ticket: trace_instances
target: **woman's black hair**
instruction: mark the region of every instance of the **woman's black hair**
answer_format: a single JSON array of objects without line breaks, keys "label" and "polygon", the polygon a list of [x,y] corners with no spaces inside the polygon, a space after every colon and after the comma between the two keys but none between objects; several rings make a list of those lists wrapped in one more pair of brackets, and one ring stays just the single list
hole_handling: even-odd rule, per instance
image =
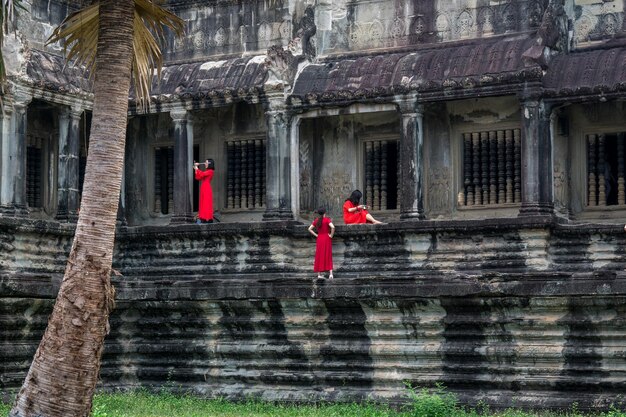
[{"label": "woman's black hair", "polygon": [[326,209],[323,207],[321,207],[317,209],[316,212],[319,216],[316,222],[316,228],[319,231],[323,223],[323,219],[325,212],[326,214]]},{"label": "woman's black hair", "polygon": [[215,170],[215,163],[213,159],[209,159],[205,160],[208,161],[207,169]]},{"label": "woman's black hair", "polygon": [[358,205],[362,197],[362,193],[358,190],[354,190],[346,201],[350,201],[351,202],[355,205]]}]

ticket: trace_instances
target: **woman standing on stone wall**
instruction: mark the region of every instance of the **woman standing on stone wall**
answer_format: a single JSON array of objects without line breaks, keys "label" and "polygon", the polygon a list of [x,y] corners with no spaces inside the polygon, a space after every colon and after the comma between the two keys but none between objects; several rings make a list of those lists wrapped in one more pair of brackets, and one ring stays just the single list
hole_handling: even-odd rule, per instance
[{"label": "woman standing on stone wall", "polygon": [[354,190],[344,204],[343,211],[344,220],[345,224],[362,224],[364,223],[381,224],[383,223],[373,218],[373,217],[368,211],[366,205],[360,205],[359,203],[362,197],[362,193],[358,190]]},{"label": "woman standing on stone wall", "polygon": [[333,279],[332,240],[334,234],[335,228],[330,218],[326,217],[326,212],[325,208],[320,208],[315,212],[320,216],[316,219],[315,219],[308,229],[311,234],[317,238],[316,245],[316,249],[314,265],[314,272],[318,273],[317,278],[324,278],[322,274],[324,272],[329,271],[329,279]]},{"label": "woman standing on stone wall", "polygon": [[206,169],[203,171],[199,169],[200,163],[194,162],[193,168],[196,180],[200,181],[199,210],[197,223],[213,223],[213,195],[211,183],[214,173],[214,166],[215,164],[213,159],[208,159],[201,165],[205,165]]}]

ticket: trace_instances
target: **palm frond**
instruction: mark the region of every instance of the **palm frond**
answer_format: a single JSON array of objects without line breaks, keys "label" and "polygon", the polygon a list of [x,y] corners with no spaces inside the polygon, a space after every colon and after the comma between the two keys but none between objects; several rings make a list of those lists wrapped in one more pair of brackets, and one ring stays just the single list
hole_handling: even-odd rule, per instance
[{"label": "palm frond", "polygon": [[76,65],[85,65],[92,75],[95,62],[95,54],[97,49],[97,45],[99,25],[99,4],[95,3],[70,15],[56,28],[48,39],[46,44],[49,44],[65,40],[64,46],[66,53],[66,59],[69,61],[75,60]]},{"label": "palm frond", "polygon": [[[140,108],[146,108],[149,103],[150,89],[155,70],[159,76],[163,62],[161,50],[158,43],[165,41],[165,28],[172,30],[176,36],[181,36],[184,31],[184,21],[158,4],[156,0],[135,0],[133,50],[134,48],[133,73],[135,91]],[[68,60],[74,60],[77,64],[86,66],[93,77],[98,38],[99,22],[99,3],[95,3],[67,17],[54,31],[48,40],[48,44],[64,40]]]},{"label": "palm frond", "polygon": [[182,36],[184,29],[184,21],[155,2],[148,0],[135,0],[134,45],[135,58],[133,64],[133,70],[135,90],[140,108],[146,108],[149,103],[150,89],[154,72],[160,77],[163,61],[162,54],[159,44],[165,42],[165,28],[172,30],[176,36]]}]

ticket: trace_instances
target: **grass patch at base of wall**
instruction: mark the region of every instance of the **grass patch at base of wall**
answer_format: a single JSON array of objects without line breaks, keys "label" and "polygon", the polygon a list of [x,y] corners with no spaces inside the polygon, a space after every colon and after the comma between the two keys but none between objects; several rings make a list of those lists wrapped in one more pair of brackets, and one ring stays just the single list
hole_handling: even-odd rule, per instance
[{"label": "grass patch at base of wall", "polygon": [[[626,417],[626,412],[615,407],[608,411],[595,413],[585,413],[578,411],[575,404],[570,410],[558,412],[529,412],[513,409],[502,411],[492,411],[485,407],[479,407],[475,409],[467,409],[459,406],[455,395],[440,387],[433,390],[409,390],[411,402],[399,410],[384,405],[364,404],[336,404],[324,403],[309,405],[279,404],[258,401],[232,402],[220,399],[210,400],[191,395],[177,395],[167,392],[155,394],[144,391],[121,393],[100,393],[95,396],[92,413],[92,417]],[[8,416],[10,404],[0,404],[0,417]]]}]

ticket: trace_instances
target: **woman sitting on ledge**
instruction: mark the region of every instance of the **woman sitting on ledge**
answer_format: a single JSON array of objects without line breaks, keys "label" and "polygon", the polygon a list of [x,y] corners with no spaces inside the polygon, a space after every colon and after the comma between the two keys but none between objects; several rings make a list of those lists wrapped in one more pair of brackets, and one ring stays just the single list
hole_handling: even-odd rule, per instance
[{"label": "woman sitting on ledge", "polygon": [[343,209],[343,215],[345,224],[361,224],[365,223],[378,224],[383,224],[374,218],[367,210],[367,206],[359,204],[363,194],[358,190],[354,190],[344,204]]}]

